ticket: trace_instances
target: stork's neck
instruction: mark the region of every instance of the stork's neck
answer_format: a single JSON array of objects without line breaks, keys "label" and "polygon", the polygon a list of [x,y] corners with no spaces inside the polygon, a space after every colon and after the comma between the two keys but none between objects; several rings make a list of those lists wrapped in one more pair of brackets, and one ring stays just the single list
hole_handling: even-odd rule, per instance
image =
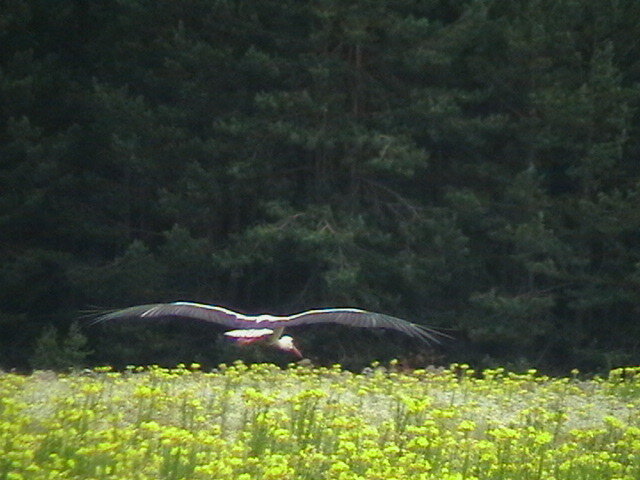
[{"label": "stork's neck", "polygon": [[284,329],[284,327],[279,327],[274,329],[268,340],[269,343],[275,344],[277,345],[279,341],[282,336]]}]

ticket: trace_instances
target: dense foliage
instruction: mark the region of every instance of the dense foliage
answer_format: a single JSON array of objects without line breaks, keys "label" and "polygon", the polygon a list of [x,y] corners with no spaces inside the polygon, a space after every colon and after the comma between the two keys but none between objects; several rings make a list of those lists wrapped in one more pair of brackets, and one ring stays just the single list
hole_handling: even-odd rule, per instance
[{"label": "dense foliage", "polygon": [[525,480],[638,480],[640,473],[640,368],[613,370],[608,377],[586,381],[566,377],[551,379],[531,371],[520,375],[500,369],[485,370],[479,375],[462,364],[439,370],[415,370],[407,375],[378,369],[357,376],[338,367],[281,369],[267,364],[238,364],[207,374],[180,366],[173,369],[152,368],[146,371],[102,372],[58,376],[48,371],[29,376],[0,373],[0,478],[46,480],[53,478],[157,480],[201,479],[276,480],[288,479],[387,480],[400,479],[435,480],[500,480],[518,478]]},{"label": "dense foliage", "polygon": [[[600,369],[640,360],[640,160],[638,101],[640,90],[640,4],[635,0],[386,0],[259,0],[114,0],[110,2],[7,0],[0,16],[0,365],[25,367],[38,346],[50,341],[60,349],[67,331],[80,309],[184,299],[221,304],[244,311],[286,313],[310,307],[348,305],[381,311],[426,324],[453,328],[461,344],[449,347],[454,357],[477,362]],[[134,333],[85,330],[95,363],[202,361],[215,363],[223,358],[207,333],[170,325]],[[356,364],[403,351],[380,338],[311,331],[306,339],[317,358]]]}]

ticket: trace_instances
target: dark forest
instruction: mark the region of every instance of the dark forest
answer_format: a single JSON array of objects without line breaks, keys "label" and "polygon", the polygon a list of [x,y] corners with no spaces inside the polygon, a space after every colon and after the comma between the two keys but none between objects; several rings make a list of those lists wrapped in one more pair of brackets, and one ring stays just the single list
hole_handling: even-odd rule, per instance
[{"label": "dark forest", "polygon": [[298,334],[313,361],[357,367],[397,357],[408,365],[455,362],[565,372],[575,368],[593,373],[640,362],[640,4],[635,0],[353,0],[110,0],[6,0],[0,8],[0,366],[7,369],[192,362],[210,366],[235,358],[286,363],[289,359],[259,351],[237,352],[207,326],[173,323],[95,327],[83,318],[87,310],[180,300],[217,304],[249,313],[287,314],[315,307],[350,306],[382,312],[449,332],[455,339],[429,352],[394,334],[342,328],[311,328]]}]

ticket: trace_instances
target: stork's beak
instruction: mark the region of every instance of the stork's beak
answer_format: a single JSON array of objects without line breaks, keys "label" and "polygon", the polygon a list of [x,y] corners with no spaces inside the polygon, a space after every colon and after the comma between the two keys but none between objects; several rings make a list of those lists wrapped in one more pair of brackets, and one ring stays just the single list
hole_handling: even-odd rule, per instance
[{"label": "stork's beak", "polygon": [[304,358],[301,352],[294,346],[293,345],[290,351],[292,353],[297,357],[300,359]]}]

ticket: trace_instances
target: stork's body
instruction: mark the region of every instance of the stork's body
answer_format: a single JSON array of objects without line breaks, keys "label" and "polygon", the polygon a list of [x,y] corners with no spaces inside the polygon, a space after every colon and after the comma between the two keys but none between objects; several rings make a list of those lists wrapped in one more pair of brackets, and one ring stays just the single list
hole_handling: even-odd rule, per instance
[{"label": "stork's body", "polygon": [[261,345],[270,346],[290,353],[299,358],[303,357],[300,351],[294,346],[292,337],[288,336],[283,336],[284,327],[279,327],[274,330],[266,328],[260,329],[243,329],[227,331],[223,334],[233,339],[238,346]]},{"label": "stork's body", "polygon": [[395,317],[354,308],[331,308],[310,310],[288,316],[279,316],[266,314],[256,315],[247,315],[227,309],[223,307],[190,302],[173,302],[173,303],[142,305],[114,311],[100,316],[96,319],[96,323],[114,320],[141,318],[146,319],[179,318],[210,322],[230,329],[223,334],[232,339],[240,346],[259,344],[270,346],[290,353],[300,358],[303,356],[293,343],[292,337],[283,334],[285,327],[295,327],[320,323],[331,323],[363,328],[379,328],[396,330],[427,343],[439,343],[438,336],[448,336],[437,331]]}]

